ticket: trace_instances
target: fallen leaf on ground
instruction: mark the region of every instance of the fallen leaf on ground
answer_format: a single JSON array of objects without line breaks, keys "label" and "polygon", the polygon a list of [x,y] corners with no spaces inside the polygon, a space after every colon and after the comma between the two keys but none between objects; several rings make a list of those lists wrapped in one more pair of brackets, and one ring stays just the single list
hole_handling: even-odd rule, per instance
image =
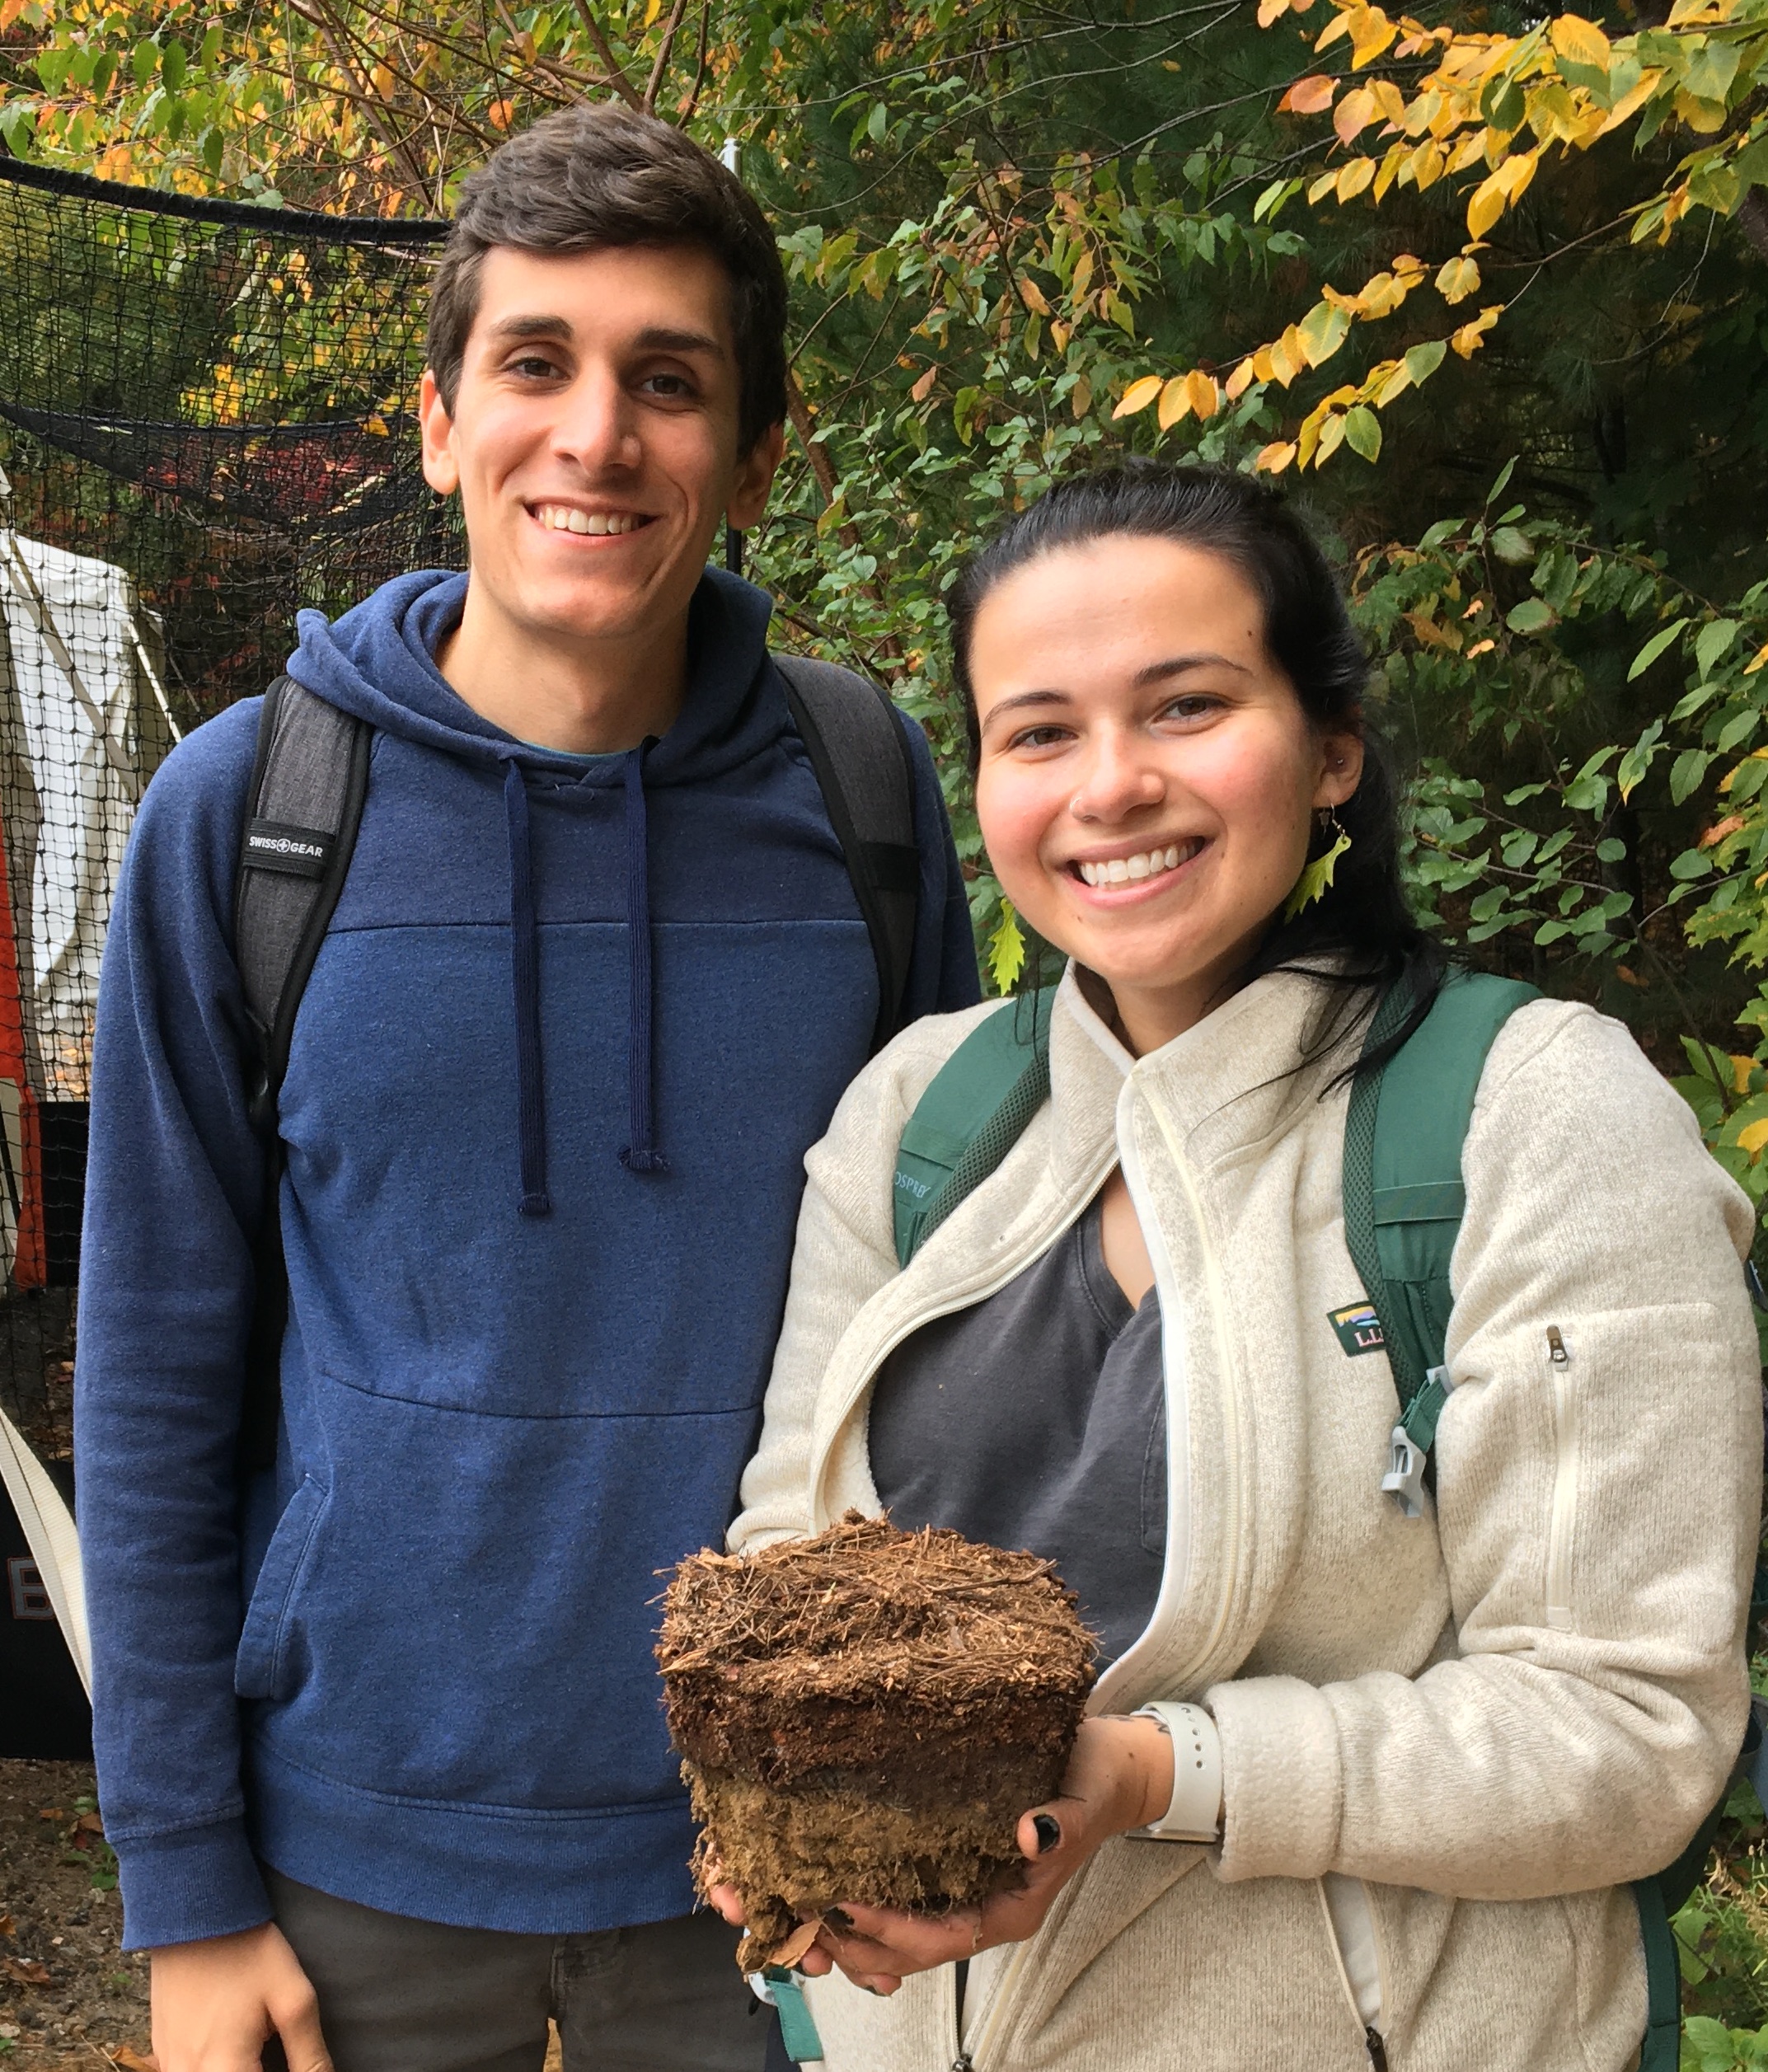
[{"label": "fallen leaf on ground", "polygon": [[104,1831],[101,1817],[96,1812],[90,1812],[82,1815],[77,1823],[77,1830],[101,1836]]},{"label": "fallen leaf on ground", "polygon": [[16,1925],[13,1917],[8,1913],[0,1913],[0,1935],[12,1937],[16,1935]]},{"label": "fallen leaf on ground", "polygon": [[152,2056],[140,2054],[126,2044],[116,2047],[107,2054],[115,2065],[121,2069],[121,2072],[158,2072],[157,2060]]},{"label": "fallen leaf on ground", "polygon": [[50,1982],[51,1976],[46,1966],[38,1961],[21,1959],[10,1957],[0,1957],[0,1974],[22,1984],[45,1985]]}]

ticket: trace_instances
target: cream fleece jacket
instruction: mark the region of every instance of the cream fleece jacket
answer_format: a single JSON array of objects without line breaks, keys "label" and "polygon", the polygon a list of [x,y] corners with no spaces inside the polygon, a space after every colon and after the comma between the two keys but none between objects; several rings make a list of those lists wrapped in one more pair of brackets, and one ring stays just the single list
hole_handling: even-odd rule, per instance
[{"label": "cream fleece jacket", "polygon": [[1367,2072],[1364,2021],[1344,1959],[1374,1957],[1385,2053],[1394,2072],[1618,2072],[1634,2062],[1644,2023],[1644,1971],[1630,1881],[1672,1861],[1724,1785],[1748,1709],[1744,1636],[1761,1490],[1761,1418],[1756,1338],[1738,1264],[1753,1227],[1748,1202],[1703,1150],[1691,1114],[1619,1026],[1578,1006],[1539,1001],[1512,1016],[1489,1056],[1463,1159],[1468,1204],[1453,1263],[1450,1395],[1437,1437],[1437,1502],[1409,1522],[1379,1488],[1396,1399],[1384,1355],[1347,1356],[1329,1317],[1362,1295],[1342,1232],[1340,1162],[1353,1038],[1295,1071],[1322,1014],[1323,988],[1295,974],[1265,977],[1160,1052],[1132,1061],[1089,1006],[1070,973],[1052,1017],[1052,1096],[1002,1165],[898,1271],[890,1207],[896,1143],[921,1091],[987,1007],[916,1024],[866,1068],[809,1158],[790,1294],[734,1549],[818,1531],[849,1506],[878,1510],[865,1450],[869,1388],[887,1353],[925,1322],[986,1297],[1048,1247],[1121,1161],[1150,1249],[1162,1315],[1170,1463],[1167,1567],[1148,1629],[1100,1681],[1092,1709],[1125,1713],[1152,1699],[1201,1699],[1217,1722],[1224,1770],[1224,1832],[1214,1849],[1119,1838],[1070,1882],[1034,1940],[973,1966],[960,2043],[950,1971],[915,1977],[885,2001],[830,1979],[809,1989],[832,2072],[944,2072],[967,2050],[978,2072],[1264,2072],[1278,2064]]}]

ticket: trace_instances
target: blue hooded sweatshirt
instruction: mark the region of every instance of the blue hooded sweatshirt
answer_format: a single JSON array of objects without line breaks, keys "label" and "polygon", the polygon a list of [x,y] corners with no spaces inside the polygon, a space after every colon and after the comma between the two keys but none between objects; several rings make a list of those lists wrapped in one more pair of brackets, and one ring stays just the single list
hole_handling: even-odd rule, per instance
[{"label": "blue hooded sweatshirt", "polygon": [[[466,578],[426,571],[392,582],[333,625],[306,612],[291,673],[374,729],[366,811],[343,894],[302,1001],[280,1102],[281,1216],[290,1295],[277,1468],[242,1491],[234,1464],[266,1154],[246,1113],[248,1028],[232,944],[232,901],[259,701],[232,707],[181,745],[149,788],[130,843],[105,957],[96,1033],[77,1376],[77,1440],[102,1806],[120,1867],[129,1948],[208,1938],[269,1918],[257,1859],[335,1896],[439,1923],[546,1934],[592,1931],[686,1912],[692,1831],[650,1657],[663,1571],[723,1535],[753,1441],[787,1276],[804,1156],[867,1052],[877,1006],[875,963],[836,838],[764,643],[769,601],[738,579],[709,570],[691,610],[689,690],[669,733],[629,755],[580,758],[525,747],[468,709],[431,660],[463,605]],[[959,1008],[978,996],[964,892],[926,743],[909,724],[922,898],[907,1011]]]}]

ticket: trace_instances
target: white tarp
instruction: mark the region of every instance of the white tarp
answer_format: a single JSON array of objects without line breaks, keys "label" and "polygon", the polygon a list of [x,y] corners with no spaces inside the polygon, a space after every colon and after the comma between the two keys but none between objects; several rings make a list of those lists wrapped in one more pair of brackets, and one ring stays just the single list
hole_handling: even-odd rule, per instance
[{"label": "white tarp", "polygon": [[143,789],[176,737],[161,682],[157,630],[123,570],[0,528],[0,831],[3,831],[31,1078],[39,1097],[53,1101],[86,1100],[100,959],[124,847]]}]

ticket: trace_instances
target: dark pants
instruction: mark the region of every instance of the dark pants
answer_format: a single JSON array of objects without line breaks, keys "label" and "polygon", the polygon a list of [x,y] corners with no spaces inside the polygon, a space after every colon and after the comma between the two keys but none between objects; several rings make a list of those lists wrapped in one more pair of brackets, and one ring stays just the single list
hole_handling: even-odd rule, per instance
[{"label": "dark pants", "polygon": [[[405,1918],[330,1896],[265,1868],[276,1920],[317,1992],[323,2035],[338,2072],[541,2072],[547,2048],[549,2019],[559,2027],[565,2072],[763,2072],[776,2018],[756,2000],[734,1962],[736,1933],[709,1912],[593,1934],[550,1936],[457,1928]],[[275,2046],[265,2052],[265,2072],[284,2072]]]}]

